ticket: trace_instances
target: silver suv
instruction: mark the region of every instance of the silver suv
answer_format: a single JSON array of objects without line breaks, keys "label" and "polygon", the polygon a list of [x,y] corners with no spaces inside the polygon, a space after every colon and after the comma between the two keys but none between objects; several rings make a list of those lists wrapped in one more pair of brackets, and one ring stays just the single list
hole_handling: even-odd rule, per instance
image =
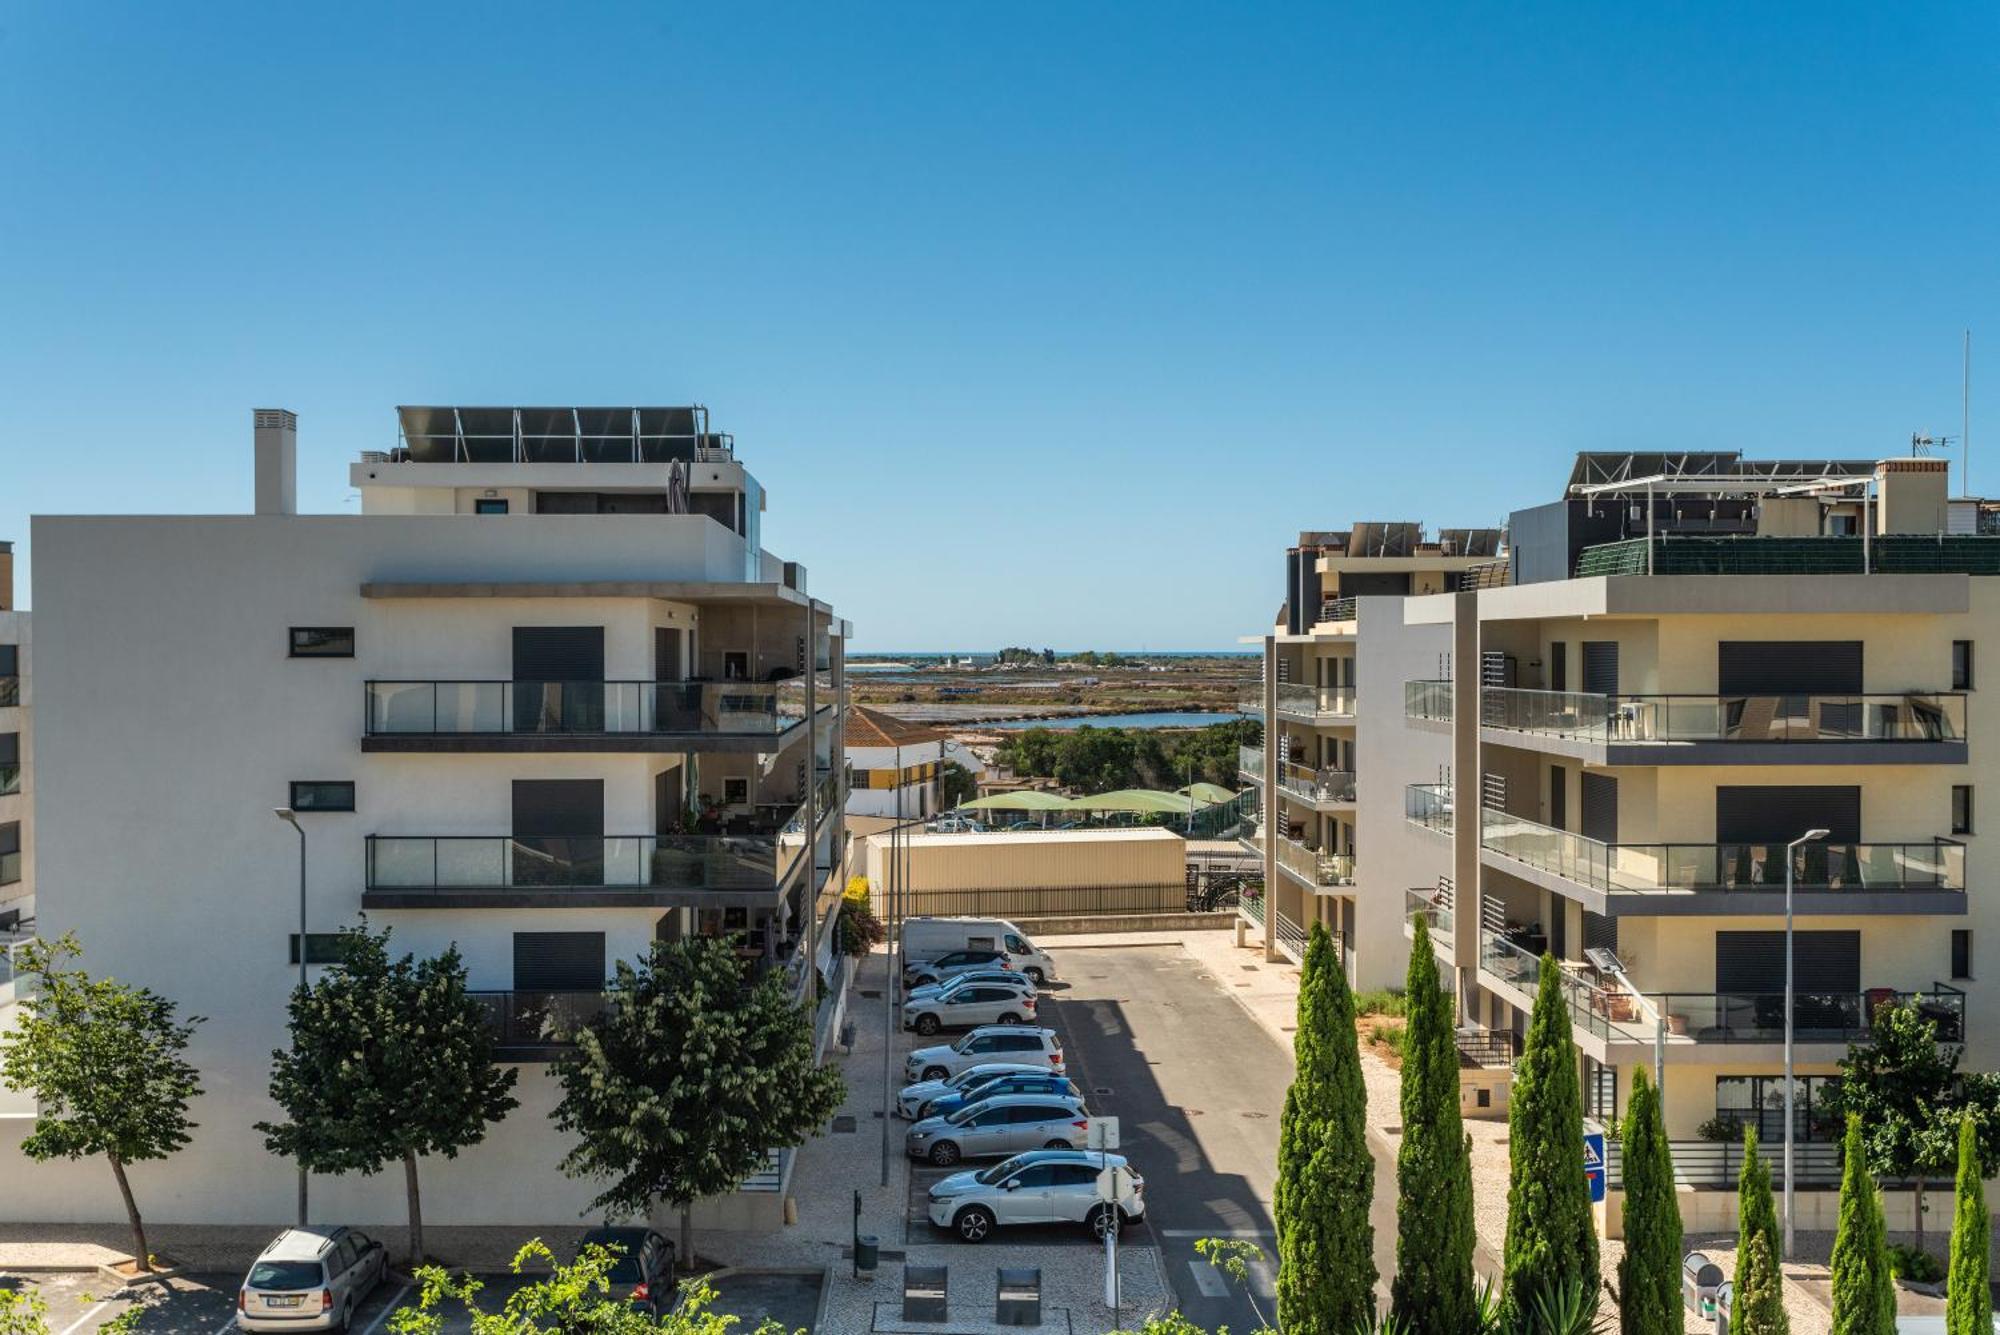
[{"label": "silver suv", "polygon": [[1033,1021],[1038,1000],[1034,994],[1003,986],[980,984],[956,988],[942,994],[925,998],[911,998],[904,1009],[904,1026],[928,1037],[944,1028],[969,1028],[990,1024],[1013,1025]]},{"label": "silver suv", "polygon": [[1049,1094],[999,1096],[974,1103],[947,1116],[921,1119],[906,1132],[906,1154],[944,1168],[966,1157],[1001,1157],[1036,1148],[1057,1149],[1081,1148],[1087,1142],[1089,1119],[1080,1099]]},{"label": "silver suv", "polygon": [[1051,1070],[1045,1062],[1035,1063],[995,1062],[969,1067],[948,1079],[919,1081],[907,1085],[898,1093],[898,1111],[904,1118],[915,1119],[927,1104],[942,1097],[975,1091],[982,1085],[1000,1076],[1016,1074],[1047,1074]]},{"label": "silver suv", "polygon": [[384,1247],[353,1228],[311,1226],[285,1229],[267,1246],[250,1268],[237,1297],[236,1327],[247,1332],[312,1331],[346,1331],[356,1311],[383,1277],[387,1265]]},{"label": "silver suv", "polygon": [[918,985],[909,991],[908,999],[913,1001],[920,998],[939,995],[950,990],[975,983],[1001,985],[1028,992],[1036,991],[1035,981],[1022,972],[987,968],[956,974],[939,982]]},{"label": "silver suv", "polygon": [[943,1080],[971,1066],[997,1062],[1039,1064],[1058,1074],[1066,1073],[1061,1042],[1053,1030],[1009,1025],[995,1025],[972,1030],[951,1045],[918,1048],[906,1057],[906,1081]]},{"label": "silver suv", "polygon": [[[1099,1237],[1121,1223],[1140,1219],[1144,1214],[1143,1177],[1131,1170],[1123,1156],[1089,1151],[1031,1151],[981,1171],[956,1173],[929,1187],[927,1214],[933,1224],[968,1242],[983,1242],[997,1225],[1074,1222],[1083,1224]],[[1114,1167],[1115,1203],[1106,1201],[1100,1172],[1107,1167]]]}]

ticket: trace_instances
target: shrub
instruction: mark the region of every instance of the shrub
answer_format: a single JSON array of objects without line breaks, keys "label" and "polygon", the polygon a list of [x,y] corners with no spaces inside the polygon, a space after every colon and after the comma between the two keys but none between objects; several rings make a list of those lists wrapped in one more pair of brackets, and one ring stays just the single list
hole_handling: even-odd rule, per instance
[{"label": "shrub", "polygon": [[1908,1244],[1891,1244],[1889,1248],[1889,1261],[1892,1274],[1905,1281],[1926,1284],[1935,1283],[1944,1278],[1944,1264],[1930,1253]]},{"label": "shrub", "polygon": [[1361,1016],[1375,1015],[1400,1018],[1406,1016],[1406,994],[1402,989],[1383,988],[1355,993],[1355,1012]]},{"label": "shrub", "polygon": [[1699,1124],[1696,1135],[1707,1142],[1735,1144],[1742,1140],[1744,1133],[1744,1125],[1741,1120],[1731,1115],[1719,1114]]}]

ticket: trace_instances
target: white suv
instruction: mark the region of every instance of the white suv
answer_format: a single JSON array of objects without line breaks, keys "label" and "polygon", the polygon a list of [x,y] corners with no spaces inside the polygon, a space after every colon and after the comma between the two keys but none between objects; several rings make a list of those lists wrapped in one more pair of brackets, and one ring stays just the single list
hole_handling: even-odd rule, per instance
[{"label": "white suv", "polygon": [[1057,1075],[1067,1073],[1060,1040],[1053,1030],[1012,1025],[998,1025],[974,1029],[949,1046],[919,1048],[906,1057],[906,1082],[944,1080],[971,1066],[989,1063],[1038,1064]]},{"label": "white suv", "polygon": [[928,1037],[945,1028],[970,1028],[988,1024],[1013,1025],[1033,1021],[1038,1001],[1034,993],[999,985],[980,984],[956,988],[935,996],[911,999],[904,1008],[904,1026]]},{"label": "white suv", "polygon": [[[961,1240],[974,1243],[986,1240],[997,1225],[1071,1222],[1084,1224],[1100,1237],[1123,1222],[1138,1220],[1144,1213],[1143,1180],[1120,1155],[1078,1150],[1040,1150],[1023,1153],[984,1170],[952,1174],[929,1188],[927,1215],[935,1226],[949,1229]],[[1114,1169],[1115,1203],[1106,1201],[1101,1175],[1106,1166]]]}]

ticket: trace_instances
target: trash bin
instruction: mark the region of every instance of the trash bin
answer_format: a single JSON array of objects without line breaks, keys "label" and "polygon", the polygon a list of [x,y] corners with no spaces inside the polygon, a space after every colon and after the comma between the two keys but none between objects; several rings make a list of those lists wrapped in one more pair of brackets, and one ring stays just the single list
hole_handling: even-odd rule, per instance
[{"label": "trash bin", "polygon": [[1726,1280],[1720,1267],[1710,1262],[1704,1253],[1690,1252],[1684,1257],[1682,1269],[1684,1304],[1701,1318],[1710,1319],[1716,1315],[1716,1292]]},{"label": "trash bin", "polygon": [[854,1270],[857,1278],[872,1279],[878,1267],[880,1249],[878,1235],[857,1235],[854,1253]]},{"label": "trash bin", "polygon": [[903,1303],[903,1320],[910,1322],[945,1322],[948,1318],[948,1266],[918,1266],[906,1264]]},{"label": "trash bin", "polygon": [[1717,1290],[1715,1302],[1715,1335],[1729,1335],[1733,1289],[1733,1281],[1724,1281]]},{"label": "trash bin", "polygon": [[997,1271],[996,1323],[1003,1326],[1039,1326],[1041,1322],[1041,1272],[1039,1268],[1003,1268]]}]

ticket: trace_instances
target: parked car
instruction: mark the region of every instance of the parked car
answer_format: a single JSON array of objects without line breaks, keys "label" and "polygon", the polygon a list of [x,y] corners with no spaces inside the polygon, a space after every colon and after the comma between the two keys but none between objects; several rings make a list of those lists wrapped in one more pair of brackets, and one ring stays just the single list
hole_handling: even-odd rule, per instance
[{"label": "parked car", "polygon": [[309,1331],[347,1331],[354,1313],[385,1275],[387,1257],[382,1244],[347,1226],[292,1227],[280,1232],[251,1265],[237,1296],[236,1327],[246,1332]]},{"label": "parked car", "polygon": [[[955,1173],[930,1187],[927,1214],[935,1226],[950,1229],[961,1241],[984,1242],[995,1226],[1057,1222],[1083,1223],[1099,1237],[1120,1223],[1137,1220],[1144,1215],[1144,1178],[1131,1170],[1123,1156],[1101,1152],[1040,1150],[1023,1153],[984,1170]],[[1117,1175],[1118,1193],[1114,1204],[1105,1202],[1099,1176],[1106,1166],[1127,1170]]]},{"label": "parked car", "polygon": [[954,989],[942,995],[911,1001],[904,1008],[904,1026],[927,1036],[946,1028],[968,1028],[992,1024],[1012,1025],[1034,1020],[1037,1001],[1035,994],[1001,986],[983,984]]},{"label": "parked car", "polygon": [[1004,953],[996,950],[980,950],[965,949],[944,952],[933,958],[913,958],[906,953],[903,980],[906,986],[916,986],[943,981],[957,974],[974,970],[1009,969]]},{"label": "parked car", "polygon": [[968,949],[997,951],[1005,954],[1008,966],[1029,976],[1039,985],[1058,976],[1051,960],[1015,923],[995,917],[910,917],[902,927],[905,955],[918,959],[931,959],[948,952]]},{"label": "parked car", "polygon": [[934,1116],[946,1116],[970,1104],[991,1097],[1016,1094],[1045,1094],[1082,1099],[1081,1091],[1066,1077],[1043,1071],[1002,1075],[980,1082],[965,1090],[940,1094],[923,1101],[916,1110],[915,1120]]},{"label": "parked car", "polygon": [[974,1029],[951,1044],[917,1049],[906,1057],[906,1081],[943,1080],[971,1066],[994,1062],[1045,1063],[1045,1068],[1059,1074],[1066,1072],[1060,1038],[1050,1029],[998,1025]]},{"label": "parked car", "polygon": [[630,1303],[644,1308],[657,1318],[672,1310],[678,1282],[674,1274],[674,1244],[656,1231],[642,1227],[602,1227],[588,1230],[579,1241],[578,1252],[590,1245],[602,1246],[618,1254],[607,1276],[615,1294],[622,1290]]},{"label": "parked car", "polygon": [[973,1103],[948,1116],[920,1119],[906,1133],[906,1152],[913,1158],[924,1159],[937,1166],[948,1166],[966,1157],[1003,1157],[1034,1148],[1062,1149],[1083,1147],[1088,1134],[1089,1118],[1080,1100],[1043,1094],[998,1096]]},{"label": "parked car", "polygon": [[1044,1061],[1035,1063],[1007,1062],[985,1063],[969,1067],[946,1079],[919,1081],[905,1085],[898,1095],[898,1112],[906,1118],[915,1119],[920,1109],[928,1102],[949,1095],[968,1092],[1002,1075],[1021,1074],[1045,1075],[1051,1071]]},{"label": "parked car", "polygon": [[957,973],[938,982],[922,984],[910,989],[907,998],[911,1000],[938,995],[950,989],[976,982],[1009,986],[1032,993],[1037,990],[1034,981],[1021,973],[1002,968],[983,968]]},{"label": "parked car", "polygon": [[925,827],[927,832],[942,833],[974,833],[985,832],[986,827],[976,820],[967,817],[952,815],[945,815],[931,822]]}]

